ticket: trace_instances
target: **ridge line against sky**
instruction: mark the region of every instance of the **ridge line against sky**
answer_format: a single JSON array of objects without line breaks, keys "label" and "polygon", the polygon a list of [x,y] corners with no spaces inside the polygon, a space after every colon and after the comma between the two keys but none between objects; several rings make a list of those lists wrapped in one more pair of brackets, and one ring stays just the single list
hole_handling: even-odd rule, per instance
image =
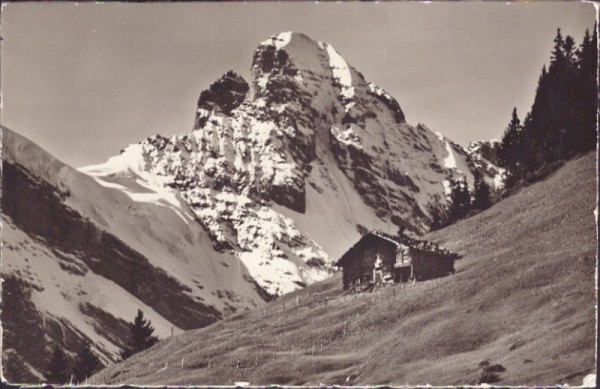
[{"label": "ridge line against sky", "polygon": [[230,69],[240,73],[248,82],[253,52],[260,42],[279,32],[292,30],[329,43],[354,67],[397,99],[410,124],[422,123],[465,146],[472,140],[500,138],[515,105],[522,119],[531,106],[542,65],[548,64],[557,27],[580,43],[586,28],[592,29],[596,15],[595,5],[575,2],[497,3],[470,2],[448,3],[358,3],[328,4],[306,3],[173,3],[149,4],[117,3],[94,4],[24,3],[2,5],[0,56],[3,106],[0,121],[6,126],[29,138],[63,161],[76,167],[102,162],[128,145],[157,133],[167,136],[191,132],[197,99],[201,91]]}]

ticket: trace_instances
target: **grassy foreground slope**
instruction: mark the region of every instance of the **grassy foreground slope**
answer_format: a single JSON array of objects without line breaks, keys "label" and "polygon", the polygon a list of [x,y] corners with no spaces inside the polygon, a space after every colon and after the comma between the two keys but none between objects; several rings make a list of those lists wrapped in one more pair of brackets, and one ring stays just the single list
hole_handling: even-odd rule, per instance
[{"label": "grassy foreground slope", "polygon": [[239,380],[254,384],[437,384],[442,385],[475,384],[480,379],[485,363],[502,365],[495,384],[551,385],[560,384],[580,385],[584,376],[595,370],[595,279],[596,231],[594,211],[596,203],[596,159],[593,153],[569,162],[545,180],[529,187],[480,214],[431,234],[427,237],[465,256],[458,262],[456,275],[420,283],[383,288],[378,292],[347,296],[342,293],[340,274],[298,292],[284,296],[261,309],[236,315],[200,330],[190,331],[161,342],[149,350],[102,371],[92,379],[93,383],[166,384],[232,384]]}]

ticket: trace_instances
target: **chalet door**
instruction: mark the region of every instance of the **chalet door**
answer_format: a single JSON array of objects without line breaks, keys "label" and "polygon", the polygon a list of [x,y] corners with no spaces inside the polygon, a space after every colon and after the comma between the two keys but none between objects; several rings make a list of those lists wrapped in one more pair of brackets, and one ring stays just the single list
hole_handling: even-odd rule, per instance
[{"label": "chalet door", "polygon": [[398,283],[399,282],[407,282],[413,279],[414,277],[413,266],[411,265],[405,265],[407,266],[395,267],[394,270],[394,282]]}]

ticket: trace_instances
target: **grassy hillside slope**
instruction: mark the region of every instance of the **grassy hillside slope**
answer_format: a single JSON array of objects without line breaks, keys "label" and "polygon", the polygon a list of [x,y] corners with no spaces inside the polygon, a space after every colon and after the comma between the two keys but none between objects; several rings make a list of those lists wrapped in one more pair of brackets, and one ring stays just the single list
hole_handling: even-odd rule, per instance
[{"label": "grassy hillside slope", "polygon": [[360,295],[343,295],[339,273],[329,279],[274,301],[262,309],[235,315],[213,325],[168,339],[123,363],[109,367],[92,378],[95,383],[173,384],[232,384],[236,381],[247,381],[253,384],[436,384],[453,385],[478,383],[486,366],[500,365],[496,384],[546,385],[564,383],[580,385],[584,376],[595,369],[595,279],[596,229],[595,225],[596,183],[595,154],[588,154],[569,163],[545,180],[529,187],[480,214],[432,234],[427,237],[465,256],[458,262],[456,275],[410,285],[399,285]]}]

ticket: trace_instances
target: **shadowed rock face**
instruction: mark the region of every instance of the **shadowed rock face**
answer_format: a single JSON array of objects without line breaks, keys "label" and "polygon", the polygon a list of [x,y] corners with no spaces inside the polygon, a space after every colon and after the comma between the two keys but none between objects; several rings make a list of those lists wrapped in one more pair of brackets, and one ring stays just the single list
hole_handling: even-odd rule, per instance
[{"label": "shadowed rock face", "polygon": [[382,93],[377,90],[373,91],[369,91],[368,93],[374,96],[378,99],[388,108],[393,112],[394,119],[397,124],[399,124],[405,121],[405,116],[397,100],[392,97],[386,93]]},{"label": "shadowed rock face", "polygon": [[[253,60],[252,66],[259,68],[262,72],[267,73],[275,71],[284,71],[290,67],[285,68],[285,65],[289,65],[288,61],[288,54],[284,51],[278,50],[273,46],[264,46],[262,49],[256,50],[254,55]],[[293,75],[295,72],[287,72]]]},{"label": "shadowed rock face", "polygon": [[66,260],[62,267],[77,272],[91,271],[114,282],[128,291],[137,298],[151,306],[164,317],[182,329],[198,328],[211,323],[222,316],[219,312],[194,300],[185,293],[190,290],[163,271],[152,266],[146,258],[126,245],[114,236],[101,230],[76,212],[66,206],[61,201],[70,194],[59,192],[43,181],[36,181],[18,166],[3,161],[3,185],[2,210],[23,231],[47,242],[54,248],[66,253],[78,254],[88,268],[80,269]]},{"label": "shadowed rock face", "polygon": [[220,111],[227,115],[242,103],[249,89],[249,87],[245,80],[238,74],[232,71],[229,71],[219,79],[212,84],[208,89],[201,92],[198,102],[198,111],[196,115],[196,121],[195,128],[200,128],[206,123],[207,117],[207,113],[213,111]]}]

